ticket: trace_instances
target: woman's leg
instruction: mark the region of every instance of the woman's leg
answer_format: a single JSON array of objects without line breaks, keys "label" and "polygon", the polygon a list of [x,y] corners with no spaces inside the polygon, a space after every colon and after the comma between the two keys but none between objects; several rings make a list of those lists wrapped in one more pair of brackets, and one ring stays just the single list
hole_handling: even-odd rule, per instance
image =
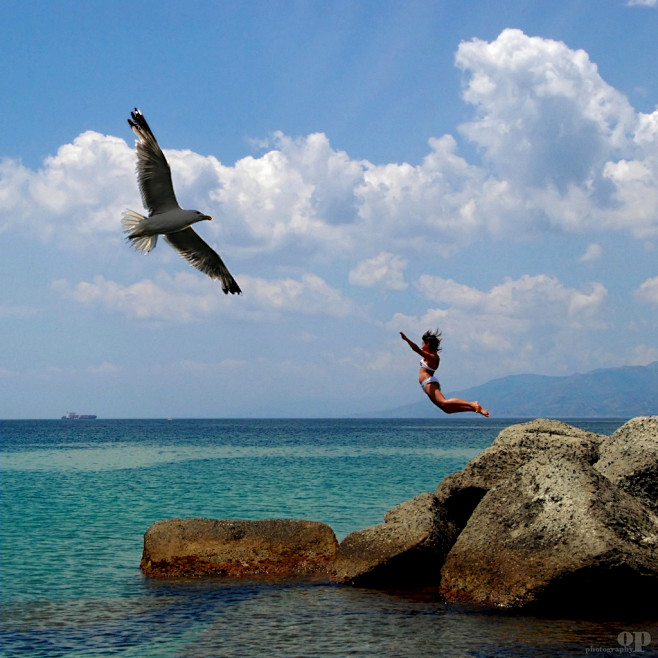
[{"label": "woman's leg", "polygon": [[426,393],[432,402],[443,411],[448,414],[460,412],[474,412],[489,417],[489,412],[477,402],[471,402],[457,398],[446,399],[442,393],[438,384],[431,382],[424,387]]}]

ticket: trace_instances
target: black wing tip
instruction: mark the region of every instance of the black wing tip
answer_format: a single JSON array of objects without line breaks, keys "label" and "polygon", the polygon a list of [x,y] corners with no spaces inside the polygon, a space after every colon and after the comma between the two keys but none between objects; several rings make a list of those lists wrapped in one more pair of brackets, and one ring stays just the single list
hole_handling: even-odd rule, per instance
[{"label": "black wing tip", "polygon": [[127,120],[129,125],[135,132],[142,131],[152,136],[153,134],[141,111],[136,107],[131,112],[131,117]]},{"label": "black wing tip", "polygon": [[138,117],[139,116],[143,116],[140,110],[136,107],[135,106],[134,111],[131,111],[131,118],[127,119],[128,124],[131,128],[136,127],[137,127]]},{"label": "black wing tip", "polygon": [[243,293],[237,283],[233,280],[228,286],[222,286],[222,291],[223,289],[224,294],[236,294],[240,295]]}]

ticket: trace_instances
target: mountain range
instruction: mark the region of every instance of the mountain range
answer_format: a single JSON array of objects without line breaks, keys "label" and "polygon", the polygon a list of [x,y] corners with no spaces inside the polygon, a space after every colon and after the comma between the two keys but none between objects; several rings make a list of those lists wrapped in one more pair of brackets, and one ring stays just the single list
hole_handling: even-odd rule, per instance
[{"label": "mountain range", "polygon": [[[603,417],[626,418],[658,414],[658,360],[646,366],[628,366],[595,370],[584,374],[575,374],[567,376],[550,376],[527,374],[513,375],[492,380],[482,385],[459,391],[444,391],[448,397],[457,397],[468,400],[477,400],[487,408],[493,417],[504,418],[536,418],[540,417],[571,418]],[[398,418],[420,418],[435,417],[438,410],[424,398],[419,402],[369,414],[369,417]]]}]

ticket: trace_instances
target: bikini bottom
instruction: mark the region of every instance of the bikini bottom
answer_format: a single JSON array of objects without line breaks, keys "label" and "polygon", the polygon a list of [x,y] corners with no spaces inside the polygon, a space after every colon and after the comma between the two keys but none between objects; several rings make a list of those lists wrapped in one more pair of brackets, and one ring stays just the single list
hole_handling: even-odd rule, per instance
[{"label": "bikini bottom", "polygon": [[427,385],[431,383],[435,383],[439,386],[439,390],[441,390],[440,383],[438,379],[434,376],[431,376],[421,382],[420,383],[420,384],[424,391],[426,385]]}]

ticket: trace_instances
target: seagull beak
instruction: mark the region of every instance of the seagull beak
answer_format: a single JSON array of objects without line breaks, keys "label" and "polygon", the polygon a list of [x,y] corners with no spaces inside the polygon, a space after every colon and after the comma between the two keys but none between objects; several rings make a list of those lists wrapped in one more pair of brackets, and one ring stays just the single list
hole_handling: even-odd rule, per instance
[{"label": "seagull beak", "polygon": [[208,220],[212,220],[212,217],[207,215],[204,215],[203,219]]}]

